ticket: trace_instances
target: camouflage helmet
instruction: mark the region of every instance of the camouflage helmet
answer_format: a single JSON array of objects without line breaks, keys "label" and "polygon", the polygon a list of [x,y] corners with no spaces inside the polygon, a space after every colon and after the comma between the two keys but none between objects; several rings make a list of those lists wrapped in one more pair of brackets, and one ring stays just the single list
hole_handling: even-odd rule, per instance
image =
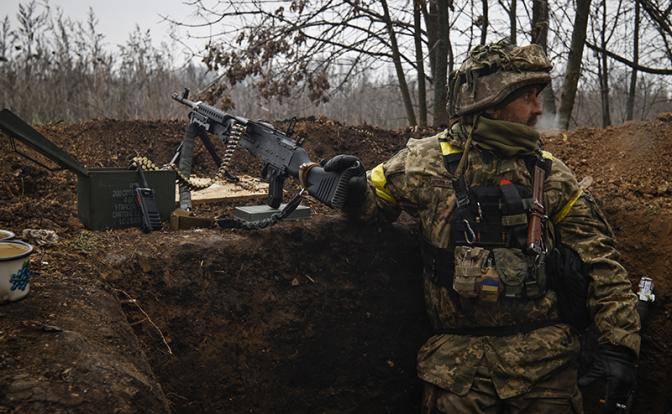
[{"label": "camouflage helmet", "polygon": [[506,38],[498,42],[486,45],[481,45],[474,48],[459,69],[451,74],[451,113],[456,116],[468,115],[489,108],[502,102],[514,92],[524,87],[534,85],[546,86],[551,80],[549,73],[553,66],[541,47],[536,44],[518,47],[511,46]]}]

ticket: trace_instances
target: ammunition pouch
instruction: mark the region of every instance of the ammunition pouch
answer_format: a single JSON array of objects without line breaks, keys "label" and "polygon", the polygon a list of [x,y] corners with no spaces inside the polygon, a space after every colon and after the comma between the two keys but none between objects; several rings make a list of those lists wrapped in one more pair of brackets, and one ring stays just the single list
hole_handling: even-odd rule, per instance
[{"label": "ammunition pouch", "polygon": [[547,289],[547,268],[543,266],[533,266],[531,257],[524,254],[521,250],[512,248],[498,248],[488,249],[480,247],[462,246],[456,246],[454,251],[436,248],[425,240],[422,245],[422,254],[425,277],[440,286],[447,288],[454,298],[459,298],[463,304],[465,299],[470,300],[477,300],[482,303],[494,303],[501,297],[508,299],[535,299],[545,296]]},{"label": "ammunition pouch", "polygon": [[560,244],[550,252],[546,259],[546,268],[549,275],[549,288],[556,292],[558,309],[561,320],[567,323],[580,332],[586,329],[591,322],[590,314],[587,307],[589,279],[587,267],[575,251],[565,245]]}]

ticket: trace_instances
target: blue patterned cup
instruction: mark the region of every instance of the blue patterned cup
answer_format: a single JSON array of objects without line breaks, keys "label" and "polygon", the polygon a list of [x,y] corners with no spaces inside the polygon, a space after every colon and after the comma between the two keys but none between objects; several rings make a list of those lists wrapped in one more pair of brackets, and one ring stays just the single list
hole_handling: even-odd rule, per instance
[{"label": "blue patterned cup", "polygon": [[0,241],[0,303],[15,301],[25,297],[29,291],[29,280],[31,274],[29,268],[29,257],[33,250],[33,246],[27,243],[15,239],[10,241]]}]

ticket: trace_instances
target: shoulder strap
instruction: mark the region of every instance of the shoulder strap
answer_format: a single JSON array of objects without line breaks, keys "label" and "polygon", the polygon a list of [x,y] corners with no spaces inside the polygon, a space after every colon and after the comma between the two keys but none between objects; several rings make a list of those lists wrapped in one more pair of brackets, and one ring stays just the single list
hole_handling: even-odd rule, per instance
[{"label": "shoulder strap", "polygon": [[534,169],[537,164],[544,169],[546,179],[551,173],[553,158],[551,154],[543,150],[541,156],[534,154],[530,154],[523,156],[523,159],[529,172],[532,177],[534,176]]},{"label": "shoulder strap", "polygon": [[[464,154],[464,152],[459,148],[445,141],[439,141],[440,146],[443,159],[444,166],[449,174],[454,177],[456,176],[458,166]],[[457,200],[458,207],[463,207],[469,204],[469,193],[464,174],[460,174],[459,177],[453,179],[452,183]]]}]

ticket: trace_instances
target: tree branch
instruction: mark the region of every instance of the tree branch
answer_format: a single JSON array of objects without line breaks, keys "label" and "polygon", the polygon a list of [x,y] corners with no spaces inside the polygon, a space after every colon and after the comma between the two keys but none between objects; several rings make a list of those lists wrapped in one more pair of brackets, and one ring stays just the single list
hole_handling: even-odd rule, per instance
[{"label": "tree branch", "polygon": [[605,54],[613,59],[639,71],[652,74],[663,75],[672,75],[672,69],[653,68],[642,66],[631,61],[625,58],[610,51],[597,46],[587,41],[586,42],[586,46],[595,51]]}]

